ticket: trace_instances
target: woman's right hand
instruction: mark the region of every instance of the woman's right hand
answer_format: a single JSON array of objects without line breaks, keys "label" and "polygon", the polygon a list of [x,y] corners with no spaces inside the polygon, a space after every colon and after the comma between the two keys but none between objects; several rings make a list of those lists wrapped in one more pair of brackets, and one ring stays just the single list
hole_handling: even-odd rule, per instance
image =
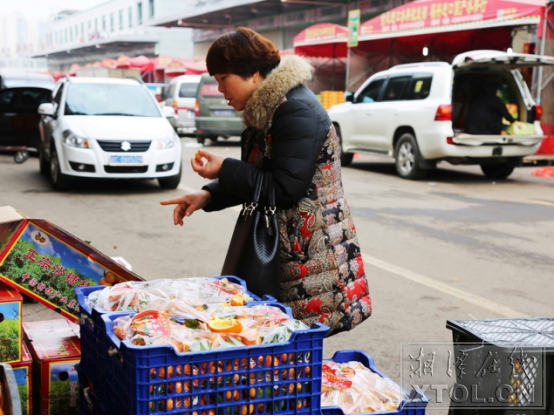
[{"label": "woman's right hand", "polygon": [[183,226],[183,218],[186,216],[190,216],[195,211],[203,208],[211,202],[211,195],[209,191],[201,190],[178,198],[174,198],[166,200],[160,202],[161,205],[177,205],[174,210],[173,216],[175,225],[179,225]]}]

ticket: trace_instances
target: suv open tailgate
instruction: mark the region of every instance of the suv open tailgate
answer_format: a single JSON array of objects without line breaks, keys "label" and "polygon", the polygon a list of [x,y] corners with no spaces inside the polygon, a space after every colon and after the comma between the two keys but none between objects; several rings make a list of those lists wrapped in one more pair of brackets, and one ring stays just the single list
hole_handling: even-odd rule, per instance
[{"label": "suv open tailgate", "polygon": [[519,53],[508,53],[500,51],[488,50],[480,50],[465,53],[457,56],[452,63],[454,68],[463,68],[492,67],[506,69],[517,69],[527,67],[532,67],[546,65],[554,65],[554,57]]}]

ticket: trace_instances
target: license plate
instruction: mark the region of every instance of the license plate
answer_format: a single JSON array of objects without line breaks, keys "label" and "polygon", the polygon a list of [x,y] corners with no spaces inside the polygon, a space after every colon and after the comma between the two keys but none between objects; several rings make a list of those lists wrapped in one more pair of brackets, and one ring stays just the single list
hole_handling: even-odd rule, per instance
[{"label": "license plate", "polygon": [[233,115],[233,111],[231,110],[214,110],[214,115],[220,117],[230,117]]},{"label": "license plate", "polygon": [[142,156],[130,155],[113,155],[111,156],[110,157],[110,165],[143,165],[143,158]]}]

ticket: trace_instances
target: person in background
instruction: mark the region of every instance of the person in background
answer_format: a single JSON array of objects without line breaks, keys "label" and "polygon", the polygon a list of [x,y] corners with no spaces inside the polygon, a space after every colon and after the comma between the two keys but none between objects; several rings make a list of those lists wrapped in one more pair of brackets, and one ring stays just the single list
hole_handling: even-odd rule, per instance
[{"label": "person in background", "polygon": [[498,91],[500,87],[500,82],[495,79],[487,79],[480,92],[470,103],[468,111],[465,120],[465,132],[470,134],[489,135],[503,135],[504,125],[502,121],[503,118],[512,123],[517,122],[509,112],[506,106],[498,96]]},{"label": "person in background", "polygon": [[[372,311],[367,281],[359,244],[350,210],[344,195],[341,176],[340,143],[333,125],[326,111],[313,93],[304,84],[312,79],[313,67],[303,58],[296,56],[281,57],[275,45],[259,34],[247,28],[240,28],[233,32],[223,35],[214,42],[207,54],[207,67],[210,74],[215,77],[225,98],[236,111],[242,111],[246,128],[241,137],[242,159],[225,158],[203,150],[198,152],[208,163],[192,158],[192,167],[201,177],[214,180],[197,192],[162,202],[163,206],[175,204],[174,225],[183,225],[183,219],[200,208],[208,212],[217,211],[249,201],[254,193],[255,179],[261,171],[270,172],[275,191],[280,237],[280,301],[291,307],[294,317],[308,325],[316,321],[329,327],[328,335],[350,330],[369,317]],[[261,190],[261,199],[267,201],[269,189],[266,183]]]}]

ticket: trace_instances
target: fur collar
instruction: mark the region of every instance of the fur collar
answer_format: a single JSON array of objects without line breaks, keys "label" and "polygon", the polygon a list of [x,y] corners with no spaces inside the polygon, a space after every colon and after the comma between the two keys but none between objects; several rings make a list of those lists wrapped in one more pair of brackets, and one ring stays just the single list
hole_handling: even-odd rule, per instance
[{"label": "fur collar", "polygon": [[259,86],[247,103],[243,113],[243,118],[244,124],[248,127],[253,127],[259,130],[266,131],[270,126],[272,116],[276,109],[281,103],[289,91],[298,86],[312,79],[314,68],[306,59],[293,55],[289,55],[282,58],[279,66],[273,70]]}]

